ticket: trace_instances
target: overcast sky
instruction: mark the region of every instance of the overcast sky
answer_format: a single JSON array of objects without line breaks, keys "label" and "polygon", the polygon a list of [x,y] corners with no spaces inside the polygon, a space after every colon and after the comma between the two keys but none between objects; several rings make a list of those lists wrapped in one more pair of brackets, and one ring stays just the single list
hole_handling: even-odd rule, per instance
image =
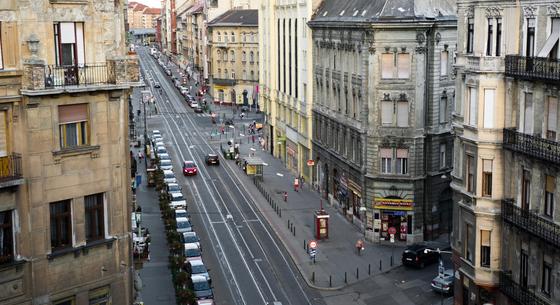
[{"label": "overcast sky", "polygon": [[129,0],[129,2],[131,2],[133,1],[141,3],[151,7],[155,7],[160,8],[161,6],[161,0]]}]

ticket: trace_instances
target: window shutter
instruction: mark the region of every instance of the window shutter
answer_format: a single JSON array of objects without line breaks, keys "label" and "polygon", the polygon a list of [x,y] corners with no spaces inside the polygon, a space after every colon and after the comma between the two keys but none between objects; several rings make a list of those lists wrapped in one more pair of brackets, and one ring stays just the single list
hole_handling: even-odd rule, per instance
[{"label": "window shutter", "polygon": [[394,64],[393,62],[394,54],[390,53],[384,53],[386,54],[382,54],[382,68],[381,77],[384,79],[393,78],[394,76],[394,72],[393,74],[394,68]]},{"label": "window shutter", "polygon": [[558,98],[554,97],[549,97],[548,100],[549,101],[548,106],[548,130],[552,131],[556,131],[557,129],[558,109]]},{"label": "window shutter", "polygon": [[70,105],[59,106],[59,124],[72,123],[74,122],[87,121],[87,104],[76,104]]},{"label": "window shutter", "polygon": [[4,69],[9,68],[17,68],[18,62],[18,56],[19,52],[18,48],[19,44],[17,32],[17,26],[15,22],[1,22],[1,39],[3,67]]},{"label": "window shutter", "polygon": [[393,121],[393,102],[391,101],[382,101],[381,104],[382,108],[381,115],[382,125],[391,125]]},{"label": "window shutter", "polygon": [[7,156],[8,152],[7,144],[8,140],[7,129],[7,111],[0,111],[0,157]]},{"label": "window shutter", "polygon": [[62,22],[60,23],[61,37],[61,42],[62,44],[67,43],[76,43],[75,23],[66,22]]},{"label": "window shutter", "polygon": [[390,148],[381,148],[380,151],[380,157],[383,158],[387,158],[391,159],[392,157],[392,149]]},{"label": "window shutter", "polygon": [[404,101],[400,101],[398,102],[397,103],[397,126],[400,127],[408,127],[408,113],[409,111],[408,106],[409,108],[408,102]]},{"label": "window shutter", "polygon": [[485,230],[481,230],[481,246],[485,246],[490,247],[490,236],[491,231]]},{"label": "window shutter", "polygon": [[85,64],[85,60],[84,39],[84,31],[83,33],[84,24],[82,23],[77,23],[75,24],[76,28],[76,31],[77,59],[79,65],[83,65]]},{"label": "window shutter", "polygon": [[555,192],[555,186],[556,184],[555,177],[546,175],[546,180],[546,187],[545,185],[546,192],[553,193]]},{"label": "window shutter", "polygon": [[408,79],[410,76],[411,61],[410,60],[410,54],[406,53],[401,53],[403,54],[398,54],[398,62],[397,60],[398,66],[398,78],[401,79]]},{"label": "window shutter", "polygon": [[495,90],[493,89],[485,89],[484,92],[485,95],[484,100],[484,128],[495,128],[494,119]]}]

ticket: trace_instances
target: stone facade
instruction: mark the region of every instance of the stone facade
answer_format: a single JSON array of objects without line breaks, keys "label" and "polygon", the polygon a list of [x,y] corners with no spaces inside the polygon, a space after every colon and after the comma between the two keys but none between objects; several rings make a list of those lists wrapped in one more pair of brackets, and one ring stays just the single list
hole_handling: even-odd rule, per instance
[{"label": "stone facade", "polygon": [[[0,23],[2,30],[2,54],[9,56],[0,70],[0,160],[3,169],[0,173],[0,222],[2,230],[14,238],[3,239],[0,260],[0,304],[56,304],[69,300],[73,304],[133,304],[132,279],[133,270],[130,234],[131,192],[128,135],[128,99],[130,88],[139,81],[138,61],[135,56],[125,56],[124,25],[124,1],[62,1],[36,0],[32,1],[16,1],[7,8],[1,6]],[[71,59],[55,50],[55,29],[60,36],[73,31],[74,42],[66,35],[64,43],[73,43],[77,51]],[[48,81],[54,70],[61,71],[59,82]],[[61,67],[60,62],[72,61],[74,65]],[[65,207],[67,212],[60,212],[55,203]]]},{"label": "stone facade", "polygon": [[451,170],[451,139],[450,108],[454,95],[450,56],[454,51],[456,27],[455,11],[451,2],[439,1],[434,5],[440,14],[433,19],[422,20],[431,14],[427,1],[411,1],[409,9],[391,10],[368,1],[360,1],[356,8],[334,1],[324,1],[310,24],[313,31],[314,100],[313,107],[313,147],[317,173],[315,180],[324,195],[349,220],[364,230],[366,238],[375,241],[389,241],[388,228],[396,228],[395,240],[407,243],[438,238],[440,234],[449,233],[451,198],[448,176]]}]

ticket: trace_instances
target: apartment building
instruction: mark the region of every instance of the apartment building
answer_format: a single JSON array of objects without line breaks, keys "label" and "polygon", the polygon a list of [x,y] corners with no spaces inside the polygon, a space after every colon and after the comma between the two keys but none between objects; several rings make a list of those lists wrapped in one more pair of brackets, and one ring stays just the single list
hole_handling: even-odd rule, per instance
[{"label": "apartment building", "polygon": [[221,104],[242,105],[256,109],[258,94],[258,83],[259,51],[258,34],[259,30],[258,21],[258,10],[234,9],[226,12],[208,23],[208,31],[210,39],[210,51],[211,57],[210,69],[211,73],[210,82],[213,97]]},{"label": "apartment building", "polygon": [[260,109],[265,112],[264,137],[266,149],[295,173],[303,175],[307,181],[311,181],[313,167],[306,165],[312,157],[311,133],[312,129],[311,114],[313,102],[312,96],[314,83],[312,72],[312,42],[311,31],[307,24],[313,13],[317,8],[321,1],[315,0],[298,1],[294,0],[267,0],[259,7],[260,43],[260,67],[259,71],[260,87]]},{"label": "apartment building", "polygon": [[132,258],[130,234],[130,173],[128,135],[128,97],[131,86],[139,81],[137,57],[126,55],[124,31],[124,1],[75,1],[35,0],[32,5],[23,1],[0,1],[0,181],[0,304],[131,304],[133,300],[132,283]]},{"label": "apartment building", "polygon": [[520,1],[514,2],[494,1],[479,2],[471,1],[458,1],[458,12],[457,95],[453,116],[454,128],[456,133],[452,187],[454,191],[454,226],[453,247],[457,273],[455,296],[455,304],[559,304],[560,300],[557,275],[560,270],[559,238],[560,226],[556,202],[559,194],[560,152],[558,133],[558,100],[560,93],[560,7],[557,1]]},{"label": "apartment building", "polygon": [[[312,28],[313,48],[313,158],[316,164],[314,180],[325,197],[350,221],[363,229],[367,239],[380,242],[394,241],[408,244],[438,237],[449,232],[451,209],[451,192],[449,188],[452,144],[450,114],[450,105],[454,97],[454,76],[451,72],[450,54],[454,53],[456,30],[455,8],[453,1],[411,1],[394,8],[391,1],[355,1],[351,3],[329,0],[325,0],[308,24]],[[396,233],[391,239],[390,228],[394,228]]]}]

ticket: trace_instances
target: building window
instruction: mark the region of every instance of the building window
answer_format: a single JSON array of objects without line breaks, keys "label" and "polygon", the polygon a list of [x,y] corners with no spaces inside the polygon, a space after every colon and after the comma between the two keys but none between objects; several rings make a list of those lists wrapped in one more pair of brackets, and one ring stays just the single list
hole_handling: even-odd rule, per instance
[{"label": "building window", "polygon": [[401,79],[408,79],[410,76],[410,69],[411,65],[410,60],[410,55],[407,53],[400,53],[395,57],[395,53],[384,53],[381,57],[382,62],[381,67],[382,67],[381,76],[382,79],[392,79],[396,78]]},{"label": "building window", "polygon": [[477,89],[473,87],[468,87],[468,104],[469,104],[467,116],[468,118],[468,124],[472,126],[476,126],[477,122]]},{"label": "building window", "polygon": [[446,76],[448,73],[448,56],[449,54],[447,50],[445,50],[441,52],[440,57],[440,75],[442,76]]},{"label": "building window", "polygon": [[221,56],[221,51],[219,50],[216,51],[217,57],[216,56],[218,62],[219,61],[222,59]]},{"label": "building window", "polygon": [[439,117],[439,122],[442,123],[446,123],[447,121],[448,106],[448,102],[447,95],[446,97],[445,95],[440,98]]},{"label": "building window", "polygon": [[66,298],[59,300],[53,302],[53,305],[74,305],[76,304],[75,299],[75,297],[71,296],[73,297]]},{"label": "building window", "polygon": [[234,32],[231,32],[231,42],[235,42],[235,36]]},{"label": "building window", "polygon": [[544,45],[539,52],[538,57],[547,57],[550,59],[559,59],[560,57],[560,17],[550,17],[551,25],[551,32],[544,44]]},{"label": "building window", "polygon": [[66,22],[54,23],[54,30],[55,54],[56,64],[60,66],[72,66],[85,64],[84,41],[84,35],[83,31],[84,25],[83,23]]},{"label": "building window", "polygon": [[531,182],[530,177],[530,172],[527,170],[523,170],[522,182],[522,186],[521,191],[522,192],[521,197],[521,205],[522,209],[527,210],[529,209],[530,205],[530,192],[531,194],[530,187]]},{"label": "building window", "polygon": [[474,161],[474,157],[470,155],[467,155],[467,181],[467,192],[472,193],[476,192],[475,191],[474,183],[474,175],[476,171],[475,163]]},{"label": "building window", "polygon": [[242,61],[245,62],[246,60],[246,51],[243,51],[242,54]]},{"label": "building window", "polygon": [[217,78],[220,78],[221,76],[222,71],[221,70],[219,67],[218,69],[217,72],[218,70],[217,74]]},{"label": "building window", "polygon": [[255,80],[255,75],[253,70],[251,70],[250,73],[250,80]]},{"label": "building window", "polygon": [[388,174],[392,173],[391,164],[392,166],[392,157],[393,153],[392,149],[388,148],[383,148],[380,150],[381,166],[381,173],[386,174]]},{"label": "building window", "polygon": [[556,140],[558,116],[558,98],[556,97],[549,96],[548,98],[547,125],[547,130],[546,137],[547,139],[555,141]]},{"label": "building window", "polygon": [[543,260],[542,278],[541,287],[541,291],[548,296],[552,295],[551,294],[552,273],[552,265],[549,263]]},{"label": "building window", "polygon": [[[8,128],[8,124],[7,120],[8,116],[7,111],[3,110],[0,110],[0,157],[4,157],[8,155],[8,145],[9,139]],[[0,172],[0,176],[2,176],[1,171]]]},{"label": "building window", "polygon": [[487,18],[487,38],[486,55],[488,56],[492,56],[493,35],[493,18],[489,18],[488,20]]},{"label": "building window", "polygon": [[71,200],[65,200],[56,202],[50,204],[50,222],[51,246],[52,250],[62,249],[71,246],[72,238]]},{"label": "building window", "polygon": [[525,56],[529,57],[533,57],[534,55],[535,39],[535,18],[527,18],[526,23],[526,31],[525,52]]},{"label": "building window", "polygon": [[408,149],[397,149],[396,170],[396,174],[407,175],[408,173]]},{"label": "building window", "polygon": [[13,210],[0,212],[0,264],[7,263],[13,261],[14,255],[13,232],[13,222],[12,220]]},{"label": "building window", "polygon": [[243,70],[243,80],[247,80],[247,71],[245,70]]},{"label": "building window", "polygon": [[235,79],[235,73],[233,70],[231,73],[231,78],[234,79]]},{"label": "building window", "polygon": [[393,116],[394,110],[393,101],[389,100],[385,100],[381,101],[381,122],[383,126],[389,126],[393,125]]},{"label": "building window", "polygon": [[104,209],[104,193],[99,193],[101,194],[97,194],[86,196],[84,200],[85,204],[85,221],[86,241],[88,242],[105,238]]},{"label": "building window", "polygon": [[410,56],[408,53],[402,53],[398,54],[398,78],[401,79],[406,79],[410,78],[410,71],[411,67]]},{"label": "building window", "polygon": [[439,150],[440,162],[440,170],[441,168],[445,168],[447,167],[446,160],[446,144],[440,144]]},{"label": "building window", "polygon": [[491,231],[485,230],[481,230],[480,233],[481,233],[480,248],[481,253],[480,254],[480,260],[481,258],[480,265],[483,267],[490,267],[491,261]]},{"label": "building window", "polygon": [[89,292],[89,305],[110,305],[111,303],[110,290],[109,286],[108,286],[96,289]]},{"label": "building window", "polygon": [[472,230],[472,225],[468,224],[466,224],[465,236],[464,251],[464,256],[466,260],[472,263],[473,263],[473,258],[472,245],[474,245],[474,238]]},{"label": "building window", "polygon": [[401,100],[397,102],[397,127],[408,127],[409,110],[409,106],[407,101],[405,100]]},{"label": "building window", "polygon": [[545,201],[544,214],[549,217],[553,218],[554,208],[554,196],[556,185],[555,177],[546,175],[545,190]]},{"label": "building window", "polygon": [[483,123],[483,127],[486,128],[494,128],[495,126],[494,110],[495,106],[495,89],[484,89],[484,110],[483,117],[484,115]]},{"label": "building window", "polygon": [[63,105],[58,107],[59,121],[60,143],[61,149],[66,148],[89,145],[89,135],[88,112],[87,104],[74,104],[72,105]]},{"label": "building window", "polygon": [[224,61],[228,61],[228,53],[229,52],[225,51],[223,53],[223,59]]},{"label": "building window", "polygon": [[228,69],[224,69],[224,77],[223,75],[224,79],[227,79],[229,76]]},{"label": "building window", "polygon": [[252,64],[254,61],[254,52],[252,51],[250,51],[249,56],[249,60]]},{"label": "building window", "polygon": [[527,251],[522,249],[521,251],[520,262],[520,276],[519,283],[521,287],[526,288],[527,288],[528,282],[528,270],[529,268],[528,255]]},{"label": "building window", "polygon": [[473,53],[474,37],[474,18],[468,18],[467,23],[467,44],[466,53],[470,54]]},{"label": "building window", "polygon": [[492,171],[493,161],[484,159],[482,160],[483,164],[482,175],[483,196],[490,197],[492,196]]},{"label": "building window", "polygon": [[527,134],[533,134],[533,98],[532,100],[533,94],[529,92],[525,92],[524,99],[524,117],[523,132]]},{"label": "building window", "polygon": [[1,21],[0,24],[0,70],[4,69],[3,60],[3,53],[2,40],[3,36],[2,34],[2,30],[3,26]]},{"label": "building window", "polygon": [[501,47],[502,29],[502,20],[501,18],[497,18],[496,21],[496,50],[495,55],[497,56],[501,56]]},{"label": "building window", "polygon": [[235,52],[232,50],[230,53],[230,58],[231,62],[235,62]]}]

